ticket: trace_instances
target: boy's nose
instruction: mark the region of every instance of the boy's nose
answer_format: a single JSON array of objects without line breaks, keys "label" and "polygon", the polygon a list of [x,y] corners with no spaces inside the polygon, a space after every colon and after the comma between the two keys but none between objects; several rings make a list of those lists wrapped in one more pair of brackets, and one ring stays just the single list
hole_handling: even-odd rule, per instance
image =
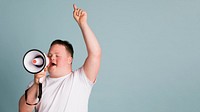
[{"label": "boy's nose", "polygon": [[51,60],[55,60],[55,56],[51,56],[50,58]]}]

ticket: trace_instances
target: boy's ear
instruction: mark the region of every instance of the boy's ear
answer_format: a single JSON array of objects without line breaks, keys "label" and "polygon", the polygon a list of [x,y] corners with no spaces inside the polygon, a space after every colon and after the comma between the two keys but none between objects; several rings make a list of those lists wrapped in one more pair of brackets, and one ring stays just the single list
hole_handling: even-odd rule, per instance
[{"label": "boy's ear", "polygon": [[68,62],[68,64],[72,64],[73,59],[70,55],[67,60]]}]

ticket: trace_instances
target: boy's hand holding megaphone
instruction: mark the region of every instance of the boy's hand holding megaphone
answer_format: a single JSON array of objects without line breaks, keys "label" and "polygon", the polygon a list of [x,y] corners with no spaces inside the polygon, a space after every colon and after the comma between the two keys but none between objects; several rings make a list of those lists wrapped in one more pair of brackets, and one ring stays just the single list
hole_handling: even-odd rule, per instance
[{"label": "boy's hand holding megaphone", "polygon": [[43,82],[46,76],[46,73],[48,69],[48,68],[47,66],[44,70],[34,75],[34,83],[37,84],[38,84]]}]

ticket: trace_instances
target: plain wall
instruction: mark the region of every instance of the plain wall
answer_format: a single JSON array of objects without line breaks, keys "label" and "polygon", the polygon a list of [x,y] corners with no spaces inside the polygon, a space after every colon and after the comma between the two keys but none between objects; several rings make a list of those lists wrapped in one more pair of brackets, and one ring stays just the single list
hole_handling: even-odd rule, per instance
[{"label": "plain wall", "polygon": [[73,9],[72,4],[75,3],[80,7],[86,10],[88,14],[88,22],[96,35],[102,48],[103,53],[101,67],[96,85],[93,88],[89,103],[89,112],[200,112],[200,19],[200,0],[0,0],[0,69],[1,73],[0,77],[0,100],[1,98],[0,109],[1,112],[18,112],[18,101],[26,88],[28,83],[33,79],[33,75],[26,72],[22,65],[22,58],[26,51],[33,48],[39,49],[47,53],[51,42],[55,39],[64,39],[69,41],[73,44],[75,51],[73,69],[76,69],[82,65],[86,57],[86,48],[79,28],[72,16]]}]

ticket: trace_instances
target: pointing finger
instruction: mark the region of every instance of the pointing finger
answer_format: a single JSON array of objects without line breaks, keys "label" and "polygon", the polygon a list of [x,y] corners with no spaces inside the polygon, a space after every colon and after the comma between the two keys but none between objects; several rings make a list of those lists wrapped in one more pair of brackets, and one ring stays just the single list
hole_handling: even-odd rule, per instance
[{"label": "pointing finger", "polygon": [[77,7],[74,3],[73,5],[74,11],[78,8]]}]

